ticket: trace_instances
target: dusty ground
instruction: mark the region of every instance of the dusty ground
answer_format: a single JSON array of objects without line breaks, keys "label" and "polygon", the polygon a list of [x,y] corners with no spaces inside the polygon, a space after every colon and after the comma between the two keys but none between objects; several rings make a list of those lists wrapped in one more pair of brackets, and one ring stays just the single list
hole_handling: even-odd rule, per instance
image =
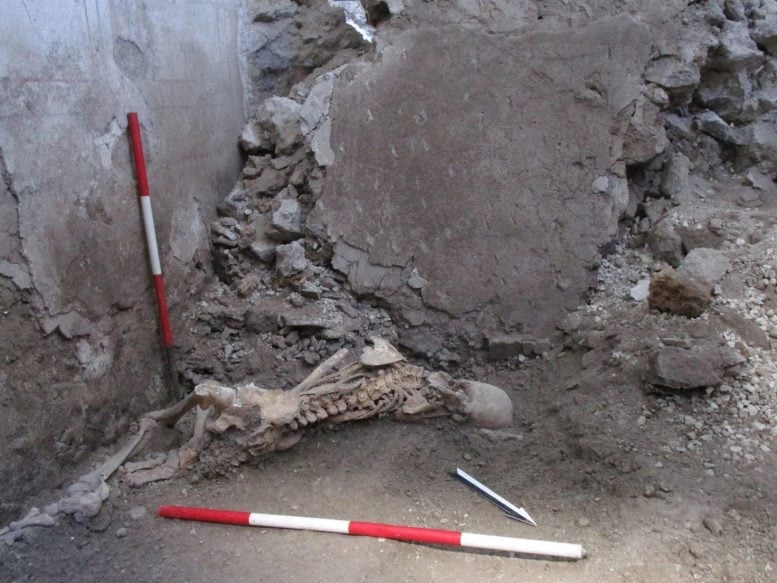
[{"label": "dusty ground", "polygon": [[[621,247],[601,265],[598,290],[563,326],[567,330],[556,347],[539,358],[519,358],[493,363],[466,361],[458,374],[496,384],[508,390],[516,409],[515,425],[507,431],[489,432],[443,420],[407,425],[380,419],[333,429],[321,427],[289,451],[263,458],[255,465],[236,466],[228,477],[203,479],[196,471],[174,480],[130,490],[118,476],[111,481],[112,496],[97,516],[84,525],[60,516],[56,528],[27,530],[22,541],[0,548],[0,579],[11,581],[339,581],[773,581],[777,564],[777,423],[777,369],[767,330],[773,333],[777,300],[771,272],[777,236],[771,199],[756,209],[743,208],[726,199],[727,188],[709,189],[704,204],[676,206],[666,220],[695,225],[726,212],[718,248],[732,260],[732,270],[717,285],[717,296],[703,317],[692,319],[659,313],[629,297],[634,282],[660,267],[644,249]],[[555,561],[329,534],[256,529],[165,520],[154,515],[161,504],[179,504],[376,521],[580,543],[590,555],[580,562]],[[663,346],[695,345],[713,341],[733,346],[746,358],[717,389],[657,392],[649,381],[651,353]],[[535,529],[510,520],[448,475],[458,465],[528,510],[540,525]],[[57,491],[44,493],[29,502],[40,506],[61,496]],[[236,340],[225,334],[224,345]]]},{"label": "dusty ground", "polygon": [[[0,580],[27,581],[449,581],[774,581],[777,563],[777,365],[771,345],[777,333],[777,298],[774,269],[777,237],[773,195],[763,193],[741,199],[737,184],[698,179],[663,217],[687,239],[703,237],[730,260],[730,272],[717,283],[712,304],[701,317],[693,319],[651,311],[646,302],[630,299],[632,286],[663,266],[634,235],[602,262],[597,290],[561,327],[566,331],[541,358],[520,357],[494,363],[467,359],[458,373],[506,388],[516,408],[515,426],[503,432],[482,431],[446,420],[407,425],[379,419],[333,430],[322,427],[288,452],[268,456],[252,466],[237,466],[228,477],[203,479],[196,471],[174,480],[131,490],[117,477],[111,481],[112,495],[97,517],[83,525],[60,515],[57,527],[28,530],[21,541],[0,548]],[[376,521],[580,543],[590,555],[580,562],[554,561],[328,534],[255,529],[165,520],[154,515],[161,504],[179,504]],[[664,347],[698,347],[704,345],[728,347],[744,357],[717,388],[658,392],[651,380],[651,358]],[[448,475],[458,465],[529,511],[539,524],[536,529],[511,521]],[[249,345],[251,336],[214,325],[204,334],[194,325],[192,343],[208,340],[201,358],[230,362],[232,346]],[[303,373],[301,349],[296,345],[265,354],[287,386]],[[248,368],[225,366],[194,373],[253,376]],[[41,507],[62,495],[52,490],[28,501]],[[199,317],[208,317],[205,301]]]},{"label": "dusty ground", "polygon": [[[518,370],[484,371],[485,379],[508,389],[519,413],[514,431],[493,433],[461,426],[449,421],[407,425],[381,420],[352,425],[343,431],[320,431],[289,452],[268,457],[255,467],[239,467],[229,479],[199,481],[184,478],[131,491],[119,484],[109,504],[86,526],[67,519],[59,527],[37,531],[28,541],[0,550],[0,579],[12,581],[211,581],[217,579],[236,581],[514,581],[770,581],[777,566],[777,491],[774,486],[777,457],[773,450],[754,463],[727,462],[718,455],[723,443],[712,439],[702,450],[679,453],[663,447],[684,434],[674,417],[692,410],[694,397],[664,399],[637,391],[614,373],[580,383],[580,355],[567,351],[551,363],[539,359]],[[185,504],[279,513],[361,519],[582,543],[590,556],[581,562],[551,561],[319,533],[265,530],[164,520],[154,515],[158,504]],[[536,529],[512,521],[447,475],[458,465],[528,509],[539,525]],[[128,511],[141,506],[147,511],[140,519],[131,518]],[[643,426],[636,420],[647,411],[653,412]]]}]

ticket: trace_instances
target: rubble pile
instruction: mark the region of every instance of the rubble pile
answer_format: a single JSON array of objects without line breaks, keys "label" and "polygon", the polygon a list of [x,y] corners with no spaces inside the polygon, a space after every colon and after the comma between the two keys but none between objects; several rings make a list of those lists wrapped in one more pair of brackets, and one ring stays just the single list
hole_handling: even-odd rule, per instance
[{"label": "rubble pile", "polygon": [[291,97],[272,97],[263,102],[240,137],[240,145],[248,158],[240,180],[218,208],[219,217],[211,225],[213,264],[219,279],[198,302],[191,344],[182,348],[187,352],[182,376],[192,386],[207,379],[240,380],[250,376],[291,387],[302,369],[313,366],[344,347],[360,349],[367,337],[375,335],[396,342],[397,332],[387,312],[358,300],[343,284],[344,277],[329,266],[331,249],[311,231],[308,218],[322,191],[324,170],[330,155],[327,114],[335,78],[342,69],[317,76],[312,83],[296,85]]},{"label": "rubble pile", "polygon": [[368,51],[369,45],[363,42],[362,36],[344,20],[342,8],[328,1],[292,0],[250,0],[245,3],[244,25],[241,38],[242,62],[246,84],[246,100],[249,107],[254,110],[264,99],[276,95],[286,96],[292,87],[318,69],[327,67],[334,68],[354,59]]},{"label": "rubble pile", "polygon": [[[714,475],[715,459],[758,464],[772,451],[777,433],[777,363],[772,346],[777,339],[777,298],[774,267],[777,228],[773,221],[758,221],[758,211],[742,210],[732,213],[729,208],[720,251],[714,256],[716,265],[730,261],[731,269],[706,282],[714,289],[707,308],[695,317],[652,309],[647,296],[634,291],[656,274],[665,274],[667,267],[644,250],[621,246],[601,264],[597,289],[590,301],[562,321],[566,349],[582,353],[582,383],[595,382],[608,372],[626,387],[637,386],[656,397],[636,422],[649,430],[652,418],[674,420],[678,436],[658,449],[668,454],[700,453],[705,459],[707,475]],[[759,243],[737,244],[737,239],[751,228]],[[669,218],[690,217],[679,206]],[[695,267],[695,255],[688,254]]]},{"label": "rubble pile", "polygon": [[[191,384],[213,374],[240,381],[240,375],[261,375],[279,361],[312,365],[344,345],[359,344],[365,334],[379,334],[442,366],[461,363],[485,348],[490,359],[539,356],[561,341],[557,333],[532,333],[530,320],[510,320],[518,314],[542,313],[547,322],[556,322],[581,299],[576,290],[589,286],[589,275],[572,270],[567,277],[554,257],[548,258],[560,274],[549,282],[536,270],[531,285],[548,298],[545,311],[535,309],[529,289],[505,296],[514,311],[456,312],[456,289],[490,289],[482,283],[467,282],[464,272],[446,261],[443,271],[418,270],[418,257],[405,264],[376,264],[373,255],[388,257],[402,239],[423,246],[424,216],[405,216],[406,227],[392,223],[392,240],[380,234],[391,217],[380,203],[381,220],[372,230],[371,209],[346,197],[342,170],[330,175],[343,140],[333,139],[333,127],[375,117],[373,110],[343,109],[343,94],[362,83],[370,86],[370,64],[349,65],[331,57],[325,66],[292,86],[287,95],[262,100],[239,139],[247,160],[241,179],[219,208],[219,217],[211,226],[214,265],[220,280],[201,300],[193,335],[212,342],[192,342],[184,375]],[[730,208],[765,213],[777,191],[773,178],[777,172],[777,63],[774,46],[774,2],[712,2],[687,6],[668,33],[651,27],[652,53],[644,55],[642,79],[634,79],[640,93],[633,100],[621,89],[617,119],[623,147],[614,146],[610,175],[594,179],[592,190],[613,199],[625,245],[648,253],[657,266],[632,282],[631,295],[657,310],[693,318],[705,314],[720,296],[718,280],[738,267],[720,247],[742,248],[745,238],[732,236]],[[257,27],[287,27],[292,19],[311,19],[307,4],[260,2],[253,8]],[[349,225],[333,223],[332,212],[345,204],[355,205],[356,217],[365,217],[358,240],[388,242],[388,250],[365,253],[342,237]],[[643,34],[631,21],[614,19],[603,27]],[[411,3],[391,6],[409,17],[432,8]],[[436,273],[456,274],[457,288],[441,284]],[[401,39],[408,23],[403,21],[385,34]],[[215,349],[224,363],[203,364]],[[322,32],[342,22],[322,20],[317,28]],[[453,312],[463,324],[452,333],[449,323]],[[358,167],[365,179],[383,169]],[[353,60],[366,51],[363,40],[359,50],[348,55]],[[559,305],[550,299],[555,293],[567,298]],[[593,256],[586,260],[596,267],[601,261]],[[374,148],[384,146],[378,133]],[[618,240],[615,229],[607,240]],[[600,82],[600,91],[613,91]],[[429,121],[420,114],[420,127]]]}]

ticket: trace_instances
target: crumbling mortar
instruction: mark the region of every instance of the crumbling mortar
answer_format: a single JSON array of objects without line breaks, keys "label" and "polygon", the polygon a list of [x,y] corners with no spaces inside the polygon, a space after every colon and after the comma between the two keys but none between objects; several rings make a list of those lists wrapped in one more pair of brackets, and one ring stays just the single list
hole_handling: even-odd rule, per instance
[{"label": "crumbling mortar", "polygon": [[[20,201],[19,196],[14,186],[12,177],[7,165],[4,153],[2,146],[0,146],[0,175],[8,191],[14,198],[18,206]],[[18,216],[18,209],[17,214]]]},{"label": "crumbling mortar", "polygon": [[31,289],[25,291],[30,294],[32,300],[38,305],[43,305],[43,299],[35,286],[34,280],[30,268],[30,262],[24,250],[24,238],[21,226],[21,217],[19,207],[21,198],[15,186],[12,175],[8,167],[2,146],[0,146],[0,174],[4,185],[14,200],[15,220],[16,231],[20,240],[19,249],[19,254],[24,262],[24,266],[30,276]]}]

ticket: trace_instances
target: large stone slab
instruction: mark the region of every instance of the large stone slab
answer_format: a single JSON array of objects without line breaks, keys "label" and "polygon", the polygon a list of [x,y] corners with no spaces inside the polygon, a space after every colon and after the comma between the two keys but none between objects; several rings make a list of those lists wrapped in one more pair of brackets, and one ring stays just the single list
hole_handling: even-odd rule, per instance
[{"label": "large stone slab", "polygon": [[[622,127],[615,118],[639,97],[641,73],[650,54],[651,38],[646,27],[624,16],[574,31],[516,36],[450,29],[410,31],[383,51],[377,63],[352,67],[340,76],[331,102],[333,163],[329,166],[326,187],[313,215],[335,245],[334,266],[345,273],[355,291],[384,298],[399,316],[412,314],[406,337],[427,332],[425,326],[478,343],[486,332],[516,331],[545,337],[567,308],[576,305],[591,282],[600,247],[612,240],[628,198],[622,159]],[[422,287],[406,285],[413,272],[427,283]]]},{"label": "large stone slab", "polygon": [[721,364],[721,354],[718,348],[700,347],[696,350],[677,347],[664,347],[656,355],[654,365],[654,384],[671,389],[692,389],[704,387],[716,387],[722,383],[723,368]]}]

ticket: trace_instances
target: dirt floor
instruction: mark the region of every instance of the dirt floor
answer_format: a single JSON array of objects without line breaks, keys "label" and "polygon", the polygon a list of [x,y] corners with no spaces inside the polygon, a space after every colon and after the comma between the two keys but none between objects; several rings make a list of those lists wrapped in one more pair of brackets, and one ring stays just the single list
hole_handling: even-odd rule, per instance
[{"label": "dirt floor", "polygon": [[[448,420],[409,425],[382,420],[353,424],[343,431],[319,431],[288,452],[267,457],[256,467],[241,466],[228,478],[214,480],[178,479],[133,491],[119,484],[100,514],[85,525],[66,519],[57,528],[37,530],[27,541],[0,550],[0,578],[9,581],[337,581],[770,581],[777,564],[777,490],[773,485],[777,461],[774,450],[752,464],[726,462],[715,453],[721,444],[713,440],[699,450],[679,453],[665,448],[679,437],[675,415],[693,410],[693,398],[664,399],[634,391],[614,374],[579,386],[580,358],[567,351],[552,363],[534,361],[518,370],[485,372],[484,379],[509,390],[518,411],[514,432],[475,430]],[[254,529],[166,520],[154,515],[163,503],[378,521],[579,543],[585,547],[589,557],[579,562],[554,561],[319,533]],[[529,511],[538,523],[536,529],[510,520],[448,475],[460,466]],[[653,411],[644,425],[637,420],[647,411]]]},{"label": "dirt floor", "polygon": [[[729,271],[716,285],[713,301],[703,315],[695,319],[651,310],[645,298],[634,300],[634,287],[663,265],[640,246],[619,247],[600,265],[598,286],[588,301],[561,323],[563,332],[540,358],[518,357],[491,363],[473,358],[461,363],[454,374],[499,385],[509,393],[516,411],[513,427],[498,431],[478,429],[444,418],[410,425],[383,419],[315,429],[289,451],[265,456],[253,464],[234,464],[223,477],[205,477],[201,466],[173,480],[129,489],[121,471],[110,480],[111,495],[97,516],[82,523],[58,514],[54,528],[26,528],[20,541],[0,547],[0,581],[514,581],[774,581],[777,567],[777,362],[769,340],[777,335],[777,295],[772,264],[777,243],[773,201],[748,209],[731,201],[728,187],[697,186],[707,195],[702,204],[679,204],[666,220],[698,237],[712,226],[720,238],[714,245],[731,261]],[[168,520],[155,516],[159,505],[175,504],[404,524],[583,544],[589,557],[576,563],[330,534],[246,528]],[[510,520],[449,475],[458,466],[526,509],[539,524],[535,528]],[[715,388],[661,390],[656,385],[708,372],[721,375]],[[656,355],[675,348],[699,355],[693,366],[662,369],[655,364]],[[64,495],[55,489],[28,501],[41,508]],[[115,446],[73,470],[76,477],[116,451]],[[213,355],[240,339],[221,333],[222,347],[208,346]]]},{"label": "dirt floor", "polygon": [[[507,390],[516,410],[514,426],[504,431],[479,430],[447,419],[405,424],[383,419],[315,429],[290,451],[268,455],[251,464],[236,464],[222,477],[205,476],[197,467],[177,479],[130,489],[119,472],[110,480],[111,494],[96,517],[81,523],[58,514],[54,528],[25,528],[19,541],[0,546],[0,581],[541,581],[774,581],[777,577],[777,364],[771,344],[777,336],[777,278],[774,272],[777,226],[774,198],[721,180],[706,182],[699,178],[662,220],[682,234],[684,249],[712,246],[729,262],[727,271],[714,286],[712,301],[701,316],[693,318],[652,310],[638,288],[655,273],[666,268],[635,235],[601,262],[593,295],[563,321],[551,348],[538,357],[519,356],[490,363],[479,357],[462,361],[452,374],[491,383]],[[589,557],[576,563],[319,533],[254,529],[158,519],[158,505],[175,504],[394,523],[583,544]],[[539,522],[535,528],[512,521],[449,476],[459,466],[524,508]],[[207,347],[199,358],[215,363],[235,358],[231,347],[256,341],[245,331],[208,325],[202,341],[197,324],[190,343]],[[304,352],[297,344],[278,351],[276,371],[281,384],[292,385],[305,375]],[[42,507],[64,495],[57,489],[31,499],[26,507]],[[116,451],[115,447],[72,469],[76,477]],[[660,365],[660,357],[680,353],[689,360]],[[248,370],[236,365],[232,374],[252,378]],[[200,319],[209,317],[209,301],[202,301]],[[216,368],[197,372],[203,376],[222,373]],[[678,267],[689,269],[690,253]],[[296,339],[312,347],[313,337]],[[341,346],[334,341],[325,354]]]}]

